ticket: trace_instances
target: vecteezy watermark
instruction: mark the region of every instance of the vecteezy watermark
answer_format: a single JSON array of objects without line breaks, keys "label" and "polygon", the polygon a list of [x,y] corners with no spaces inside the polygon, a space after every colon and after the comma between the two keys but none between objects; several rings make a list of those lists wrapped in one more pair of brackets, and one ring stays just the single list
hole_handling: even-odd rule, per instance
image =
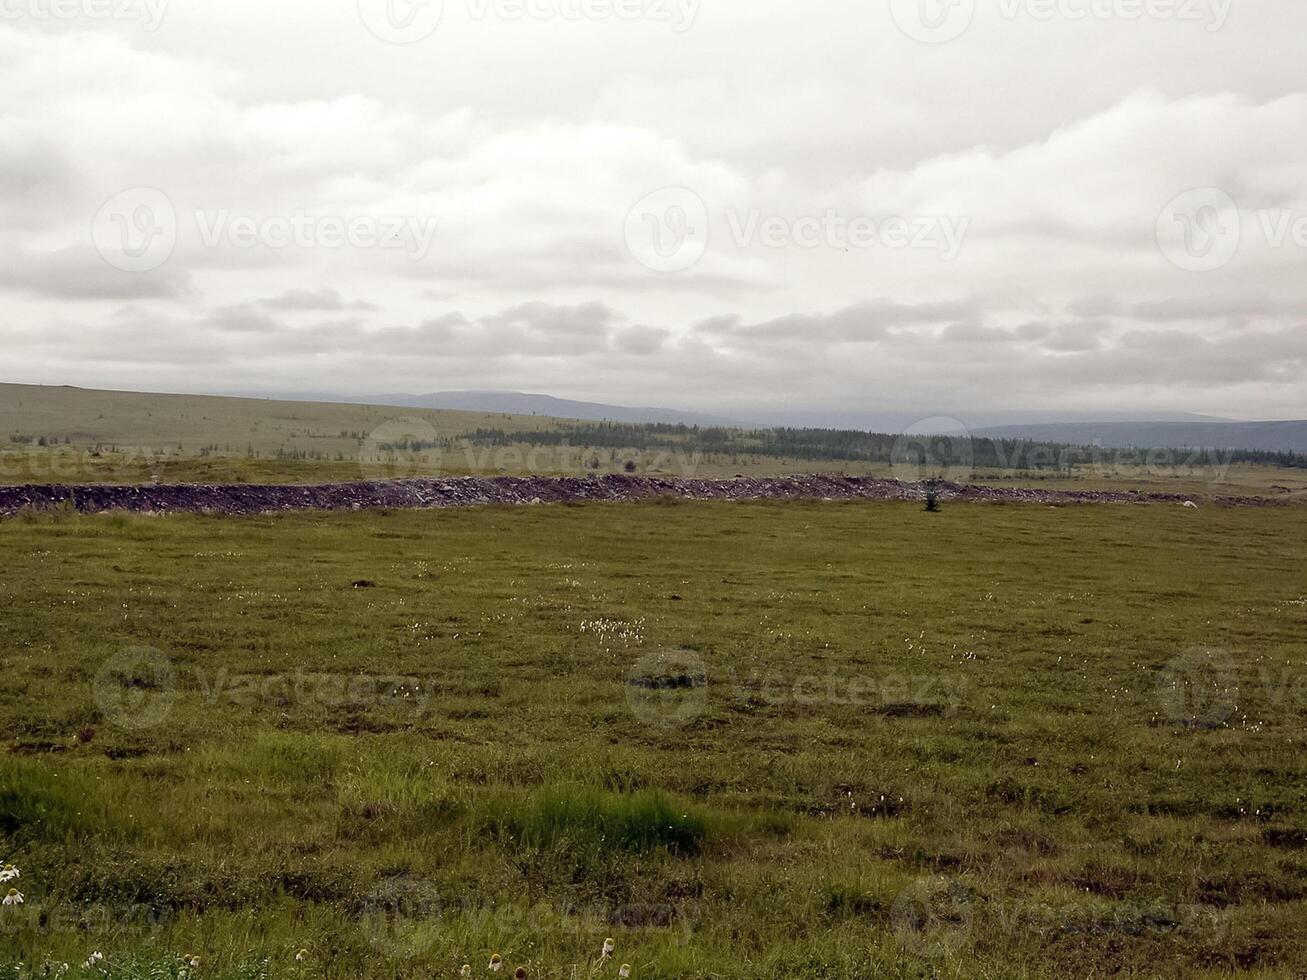
[{"label": "vecteezy watermark", "polygon": [[[755,248],[817,250],[923,250],[935,252],[947,262],[957,258],[972,222],[969,216],[926,215],[877,217],[867,214],[850,214],[827,208],[822,214],[803,215],[766,213],[760,208],[726,208],[723,223],[736,250]],[[698,193],[685,187],[667,187],[645,196],[627,214],[623,234],[629,253],[644,267],[660,273],[683,272],[697,265],[709,249],[711,222],[707,203]]]},{"label": "vecteezy watermark", "polygon": [[329,710],[365,710],[385,705],[402,705],[419,717],[427,711],[433,686],[418,676],[325,673],[302,669],[279,674],[240,674],[221,669],[211,673],[198,667],[181,674],[168,656],[155,648],[130,647],[103,663],[92,683],[93,696],[108,724],[136,732],[165,724],[173,709],[184,680],[188,690],[195,690],[205,707],[315,706]]},{"label": "vecteezy watermark", "polygon": [[330,710],[345,709],[368,709],[387,704],[402,704],[417,716],[425,714],[430,701],[431,685],[419,677],[411,675],[393,675],[322,673],[300,669],[290,673],[266,674],[241,674],[220,670],[211,674],[196,668],[192,677],[206,706],[253,707],[316,706]]},{"label": "vecteezy watermark", "polygon": [[[495,934],[505,937],[559,935],[580,939],[599,947],[601,938],[618,928],[627,932],[679,934],[678,941],[689,942],[697,925],[690,911],[670,903],[589,904],[516,901],[475,902],[460,894],[448,894],[434,882],[409,876],[384,879],[363,898],[358,907],[358,917],[372,947],[391,954],[415,955],[428,951],[440,937],[432,925],[441,923],[472,935]],[[557,976],[580,976],[575,969]]]},{"label": "vecteezy watermark", "polygon": [[[509,22],[531,20],[549,22],[643,22],[668,24],[676,34],[688,31],[697,18],[701,0],[464,0],[462,5],[467,19],[474,21],[495,20]],[[429,38],[439,26],[446,13],[443,0],[359,0],[360,16],[367,29],[382,41],[398,44],[412,44]]]},{"label": "vecteezy watermark", "polygon": [[973,442],[976,468],[1009,471],[1080,473],[1090,473],[1104,479],[1141,474],[1153,477],[1166,477],[1184,474],[1214,485],[1225,482],[1237,451],[1194,447],[1179,450],[1161,447],[1148,449],[1104,447],[1100,444],[1085,446],[1037,443],[1018,439],[986,439]]},{"label": "vecteezy watermark", "polygon": [[1008,20],[1026,18],[1039,22],[1069,21],[1074,22],[1091,20],[1136,22],[1146,20],[1186,23],[1199,25],[1209,32],[1219,31],[1226,25],[1235,0],[994,0],[1001,16]]},{"label": "vecteezy watermark", "polygon": [[[386,420],[362,440],[357,457],[360,475],[367,480],[432,479],[449,476],[538,475],[565,476],[598,476],[605,465],[597,449],[549,439],[547,433],[493,431],[469,437],[442,437],[426,418],[407,416]],[[638,474],[695,478],[704,460],[704,453],[674,447],[621,454],[610,449],[604,450],[610,472],[619,469],[628,476]]]},{"label": "vecteezy watermark", "polygon": [[729,674],[729,700],[734,707],[748,710],[789,705],[804,707],[826,706],[865,709],[870,713],[889,717],[920,716],[955,717],[961,709],[972,682],[965,676],[910,675],[898,673],[873,674],[830,672],[824,675],[788,675],[781,672],[767,673],[756,669],[743,676],[731,670]]},{"label": "vecteezy watermark", "polygon": [[[1004,21],[1026,20],[1039,23],[1101,21],[1137,22],[1146,20],[1195,24],[1212,33],[1225,27],[1235,0],[993,0],[996,14]],[[955,40],[965,34],[973,24],[977,10],[977,0],[890,0],[890,14],[897,27],[907,36],[922,43],[939,44]]]},{"label": "vecteezy watermark", "polygon": [[41,23],[86,21],[103,22],[111,21],[140,23],[145,32],[152,33],[158,30],[166,14],[170,0],[0,0],[0,21],[28,21]]},{"label": "vecteezy watermark", "polygon": [[[1283,716],[1286,711],[1300,711],[1307,706],[1307,672],[1292,661],[1279,662],[1266,656],[1211,646],[1194,646],[1156,667],[1153,680],[1157,706],[1154,722],[1199,731],[1236,727],[1253,732],[1264,730],[1268,717]],[[1297,606],[1307,600],[1288,600]]]},{"label": "vecteezy watermark", "polygon": [[626,698],[635,717],[647,726],[667,730],[682,729],[695,723],[707,711],[710,696],[733,711],[748,713],[794,707],[811,710],[824,707],[855,710],[885,717],[955,717],[962,708],[972,683],[967,677],[829,672],[825,674],[801,674],[755,669],[743,674],[733,668],[718,672],[712,679],[704,659],[692,650],[672,649],[644,654],[632,665],[625,679]]},{"label": "vecteezy watermark", "polygon": [[905,483],[919,483],[926,481],[964,482],[971,478],[975,467],[975,456],[973,439],[965,424],[956,419],[944,417],[933,417],[916,422],[897,438],[891,450],[891,468],[894,478]]},{"label": "vecteezy watermark", "polygon": [[669,25],[677,33],[689,31],[697,18],[701,0],[465,0],[468,14],[472,19],[529,20],[572,22],[639,21]]},{"label": "vecteezy watermark", "polygon": [[65,935],[124,936],[158,935],[174,921],[175,915],[171,910],[140,903],[96,903],[88,904],[66,901],[47,903],[36,900],[17,906],[4,908],[0,915],[0,936],[12,937],[21,933],[45,936]]},{"label": "vecteezy watermark", "polygon": [[196,211],[194,216],[201,244],[207,248],[264,249],[340,249],[344,248],[390,250],[401,250],[412,260],[422,260],[429,252],[439,228],[436,220],[410,216],[354,214],[349,216],[316,214],[303,210],[297,210],[285,215],[248,215],[219,210],[210,212]]},{"label": "vecteezy watermark", "polygon": [[1272,250],[1291,248],[1307,251],[1307,213],[1286,209],[1261,209],[1254,212],[1244,212],[1229,193],[1217,187],[1203,187],[1187,190],[1170,201],[1159,214],[1156,227],[1157,242],[1162,253],[1173,265],[1190,272],[1212,272],[1227,266],[1244,247],[1255,241]]},{"label": "vecteezy watermark", "polygon": [[1110,907],[1087,905],[1070,901],[1060,906],[1045,902],[1016,901],[996,896],[981,898],[963,878],[946,876],[916,878],[899,893],[890,909],[890,923],[896,940],[905,952],[924,959],[951,959],[970,950],[986,936],[998,933],[1044,936],[1169,936],[1212,943],[1228,934],[1233,915],[1228,911],[1201,904],[1114,904]]},{"label": "vecteezy watermark", "polygon": [[[239,214],[225,209],[209,210],[195,209],[189,216],[198,244],[205,248],[262,249],[366,249],[403,251],[408,259],[418,261],[427,256],[437,235],[438,221],[411,215],[327,214],[300,209],[284,214]],[[105,262],[120,270],[137,273],[154,271],[170,261],[186,223],[168,195],[157,188],[139,187],[118,192],[100,207],[91,223],[90,240]]]},{"label": "vecteezy watermark", "polygon": [[74,446],[36,436],[22,436],[10,434],[10,448],[0,449],[0,479],[12,482],[35,484],[91,482],[105,478],[139,479],[144,476],[153,476],[167,457],[168,449],[104,444],[94,447]]},{"label": "vecteezy watermark", "polygon": [[759,208],[745,213],[732,209],[727,211],[727,223],[736,248],[759,246],[775,249],[782,248],[860,250],[878,248],[894,250],[913,249],[937,251],[946,262],[957,258],[972,221],[969,216],[892,216],[880,219],[867,215],[850,216],[828,209],[822,216],[809,215],[794,217],[775,215],[766,216]]}]

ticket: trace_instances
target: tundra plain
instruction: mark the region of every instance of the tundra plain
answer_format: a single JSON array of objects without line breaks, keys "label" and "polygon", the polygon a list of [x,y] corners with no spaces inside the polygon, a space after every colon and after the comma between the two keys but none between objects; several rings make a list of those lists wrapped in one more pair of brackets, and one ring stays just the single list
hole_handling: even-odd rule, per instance
[{"label": "tundra plain", "polygon": [[75,976],[402,977],[488,976],[491,956],[531,977],[691,978],[1012,977],[1282,977],[1306,966],[1307,812],[1302,766],[1307,703],[1307,510],[1301,507],[1049,506],[954,502],[933,514],[910,502],[658,502],[229,517],[27,514],[1,522],[0,623],[4,632],[0,836],[26,902],[0,909],[0,960]]}]

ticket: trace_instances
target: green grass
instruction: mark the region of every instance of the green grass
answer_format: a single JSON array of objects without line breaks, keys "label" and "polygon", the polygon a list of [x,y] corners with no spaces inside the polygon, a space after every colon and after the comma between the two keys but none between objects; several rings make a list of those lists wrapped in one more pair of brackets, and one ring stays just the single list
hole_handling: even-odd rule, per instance
[{"label": "green grass", "polygon": [[[40,515],[0,523],[0,704],[0,859],[18,864],[26,905],[0,911],[0,963],[80,963],[100,949],[118,977],[169,976],[184,951],[202,956],[201,976],[453,977],[465,961],[481,976],[493,951],[534,977],[611,976],[626,961],[636,977],[1284,977],[1307,962],[1307,787],[1300,774],[1307,720],[1307,508],[948,506],[933,516],[914,504],[649,504],[237,518]],[[597,961],[605,936],[617,940],[614,962]]]},{"label": "green grass", "polygon": [[706,834],[705,820],[674,804],[661,794],[648,792],[625,795],[602,793],[586,788],[553,787],[526,804],[508,808],[492,817],[495,834],[513,846],[528,848],[561,847],[581,853],[604,855],[620,852],[646,854],[659,850],[682,856],[692,856],[698,852]]}]

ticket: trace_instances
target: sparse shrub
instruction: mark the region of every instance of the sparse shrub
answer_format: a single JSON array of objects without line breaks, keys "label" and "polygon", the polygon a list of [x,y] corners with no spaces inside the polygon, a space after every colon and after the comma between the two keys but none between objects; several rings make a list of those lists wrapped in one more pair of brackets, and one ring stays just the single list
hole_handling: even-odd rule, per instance
[{"label": "sparse shrub", "polygon": [[927,482],[925,493],[925,509],[927,512],[936,513],[941,510],[939,489],[937,483],[933,480]]}]

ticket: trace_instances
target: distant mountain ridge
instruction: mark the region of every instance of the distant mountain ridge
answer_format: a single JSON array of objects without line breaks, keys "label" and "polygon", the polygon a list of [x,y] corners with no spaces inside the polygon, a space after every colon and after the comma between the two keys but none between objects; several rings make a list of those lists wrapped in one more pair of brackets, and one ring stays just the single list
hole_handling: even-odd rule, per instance
[{"label": "distant mountain ridge", "polygon": [[259,397],[352,404],[499,414],[545,416],[583,421],[737,428],[781,427],[849,430],[882,433],[954,432],[965,427],[973,436],[1075,445],[1101,445],[1107,448],[1207,448],[1307,454],[1307,420],[1246,422],[1181,412],[1015,411],[937,412],[927,419],[922,413],[863,409],[817,410],[777,406],[758,409],[741,408],[738,418],[657,407],[635,407],[566,399],[544,394],[491,390],[441,391],[422,395],[406,393],[358,396],[323,393],[261,393]]},{"label": "distant mountain ridge", "polygon": [[735,428],[766,428],[781,427],[848,430],[883,433],[921,432],[923,423],[943,423],[948,432],[968,427],[973,432],[982,427],[1113,422],[1224,422],[1233,420],[1175,412],[1132,413],[1128,412],[1000,411],[929,412],[852,409],[807,409],[784,406],[740,407],[737,414],[726,415],[661,407],[638,407],[567,399],[545,394],[502,390],[469,389],[420,394],[396,393],[356,395],[322,392],[255,392],[253,396],[277,399],[378,405],[499,414],[547,416],[597,422],[606,421],[635,424],[678,424]]},{"label": "distant mountain ridge", "polygon": [[[1087,445],[1099,444],[1109,448],[1202,448],[1307,453],[1307,421],[1244,422],[1178,413],[1160,413],[1160,417],[1144,420],[1132,419],[1125,413],[1103,413],[1094,421],[1058,421],[991,425],[972,430],[972,435],[989,438],[1023,438],[1037,441]],[[370,403],[409,405],[424,408],[537,415],[586,420],[641,424],[656,423],[735,427],[754,427],[764,424],[800,427],[811,423],[796,416],[786,423],[780,413],[763,423],[663,408],[633,407],[569,400],[541,394],[494,391],[452,391],[421,396],[399,395],[367,398]],[[857,426],[865,431],[913,431],[914,418],[907,414],[884,419],[887,425]]]},{"label": "distant mountain ridge", "polygon": [[973,435],[987,438],[1024,439],[1038,442],[1101,445],[1107,448],[1176,448],[1235,449],[1256,451],[1307,454],[1307,421],[1234,422],[1230,421],[1141,422],[1109,422],[1096,422],[1004,425],[973,430]]},{"label": "distant mountain ridge", "polygon": [[404,394],[374,395],[347,399],[351,403],[386,405],[443,410],[546,416],[587,421],[607,421],[637,424],[673,424],[737,427],[747,425],[737,419],[665,408],[622,406],[557,398],[549,395],[508,391],[469,390],[440,392],[422,395]]}]

